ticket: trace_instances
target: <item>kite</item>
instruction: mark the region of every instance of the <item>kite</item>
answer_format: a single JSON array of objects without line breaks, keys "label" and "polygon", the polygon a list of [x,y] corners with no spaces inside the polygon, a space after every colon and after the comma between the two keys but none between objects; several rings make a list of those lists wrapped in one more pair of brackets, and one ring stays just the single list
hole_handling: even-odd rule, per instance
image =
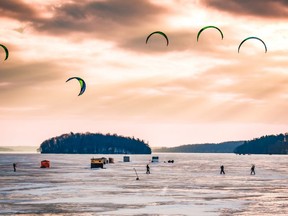
[{"label": "kite", "polygon": [[240,43],[240,44],[238,48],[238,54],[240,50],[240,48],[244,42],[250,39],[256,39],[262,42],[265,48],[265,54],[267,52],[267,48],[265,43],[264,42],[264,41],[257,37],[249,37],[245,39]]},{"label": "kite", "polygon": [[79,81],[81,89],[79,94],[77,95],[79,96],[83,94],[85,92],[86,88],[86,84],[84,80],[78,77],[73,77],[69,78],[66,82],[67,82],[73,79],[77,79]]},{"label": "kite", "polygon": [[0,45],[4,50],[6,55],[6,56],[4,60],[4,61],[8,59],[9,55],[9,53],[7,47],[1,44]]},{"label": "kite", "polygon": [[198,42],[200,35],[203,31],[209,28],[214,28],[218,30],[220,33],[223,41],[224,36],[222,32],[218,27],[214,26],[207,26],[203,28],[198,32],[197,37],[197,42]]},{"label": "kite", "polygon": [[146,44],[147,44],[150,37],[154,34],[159,34],[163,36],[164,37],[165,37],[167,44],[168,47],[169,42],[168,38],[166,34],[160,31],[156,31],[152,33],[146,38]]}]

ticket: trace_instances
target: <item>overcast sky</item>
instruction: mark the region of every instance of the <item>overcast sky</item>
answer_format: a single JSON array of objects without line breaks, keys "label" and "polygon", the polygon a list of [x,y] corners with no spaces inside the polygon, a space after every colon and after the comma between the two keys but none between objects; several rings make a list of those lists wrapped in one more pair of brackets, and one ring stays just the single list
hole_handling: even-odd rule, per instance
[{"label": "overcast sky", "polygon": [[[10,54],[8,60],[0,62],[0,110],[1,146],[14,145],[32,145],[39,146],[45,139],[71,132],[88,132],[115,133],[126,136],[134,136],[149,142],[151,147],[166,146],[175,146],[192,143],[220,142],[231,140],[244,140],[268,134],[282,133],[287,131],[288,117],[288,42],[288,0],[264,0],[260,1],[238,0],[105,0],[0,0],[0,43],[8,47]],[[86,81],[87,88],[85,93],[79,97],[80,87],[76,80],[65,82],[68,78],[74,76],[81,77]],[[266,54],[263,44],[255,39],[244,42],[239,54],[237,50],[240,42],[250,36],[260,37],[266,44],[268,49]],[[199,29],[209,25],[217,26],[223,31],[224,40],[216,29],[208,29],[202,32],[198,43],[196,39]],[[153,35],[146,44],[146,37],[153,31],[161,31],[167,34],[170,43],[167,47],[165,38],[160,35]],[[5,59],[4,50],[0,50],[0,58]]]}]

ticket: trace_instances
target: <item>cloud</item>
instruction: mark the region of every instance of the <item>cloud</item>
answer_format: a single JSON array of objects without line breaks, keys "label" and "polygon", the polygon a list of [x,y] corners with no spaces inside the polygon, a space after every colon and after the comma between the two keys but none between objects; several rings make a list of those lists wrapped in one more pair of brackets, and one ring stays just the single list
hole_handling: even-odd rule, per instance
[{"label": "cloud", "polygon": [[53,11],[51,11],[53,15],[49,18],[45,18],[32,20],[32,25],[36,30],[50,34],[57,35],[67,35],[75,33],[82,33],[88,35],[95,35],[102,39],[116,41],[119,37],[122,39],[129,36],[137,28],[153,24],[159,21],[158,19],[163,13],[168,12],[166,8],[151,4],[148,1],[140,0],[136,3],[132,0],[120,1],[115,0],[99,1],[74,1],[62,4],[60,7],[55,7]]},{"label": "cloud", "polygon": [[59,65],[48,62],[23,63],[19,63],[11,65],[8,62],[1,65],[0,81],[0,98],[1,96],[0,106],[5,107],[8,105],[11,106],[42,106],[38,104],[40,101],[44,104],[46,103],[47,99],[52,98],[51,95],[56,94],[56,90],[58,87],[55,88],[55,82],[60,86],[59,80],[63,80],[62,82],[64,86],[66,77]]},{"label": "cloud", "polygon": [[243,0],[231,0],[227,1],[219,0],[203,0],[203,4],[209,7],[220,10],[228,12],[233,14],[246,15],[256,16],[270,18],[282,18],[287,19],[288,15],[288,1],[286,0],[263,0],[259,1]]},{"label": "cloud", "polygon": [[17,64],[12,65],[6,62],[1,65],[1,69],[0,78],[1,81],[6,82],[4,81],[15,83],[15,85],[19,86],[23,86],[33,84],[31,83],[36,84],[40,82],[45,82],[59,79],[59,77],[61,77],[65,76],[61,71],[59,65],[56,64],[58,63],[52,63],[48,61],[47,62],[43,62],[25,63],[18,62]]},{"label": "cloud", "polygon": [[0,17],[15,19],[22,22],[24,21],[25,25],[43,34],[60,37],[67,39],[76,40],[98,39],[112,42],[123,48],[134,49],[128,46],[134,45],[134,41],[141,40],[141,44],[145,44],[145,39],[150,32],[165,29],[165,25],[162,18],[169,13],[170,9],[163,6],[157,5],[145,0],[138,0],[136,4],[134,0],[127,0],[123,1],[113,0],[99,1],[95,0],[77,1],[68,1],[63,3],[59,6],[50,5],[45,7],[45,11],[41,10],[41,12],[37,13],[37,6],[19,1],[13,0],[8,3],[0,2],[0,11],[3,11]]},{"label": "cloud", "polygon": [[30,5],[24,3],[24,2],[17,0],[11,0],[7,1],[0,1],[0,17],[6,17],[16,19],[23,21],[30,21],[34,19],[38,16],[36,10]]},{"label": "cloud", "polygon": [[[89,40],[99,39],[114,43],[116,47],[126,50],[143,53],[154,54],[192,50],[198,52],[218,54],[218,50],[225,50],[229,41],[226,35],[231,34],[232,30],[220,27],[224,34],[225,40],[222,41],[218,31],[208,30],[203,33],[198,43],[196,41],[197,34],[200,29],[193,28],[189,29],[184,28],[180,29],[176,28],[172,29],[167,20],[175,15],[175,10],[158,4],[154,4],[146,0],[138,0],[136,5],[134,0],[119,1],[115,0],[98,1],[94,0],[78,1],[73,0],[65,2],[58,6],[49,5],[45,7],[45,11],[42,10],[36,14],[37,9],[35,5],[31,4],[26,4],[20,1],[13,1],[9,4],[0,3],[0,10],[6,11],[6,13],[1,14],[0,17],[7,17],[19,20],[25,22],[25,26],[31,27],[36,30],[36,34],[40,33],[46,35],[61,37],[72,41]],[[169,46],[166,46],[165,39],[157,35],[153,35],[148,44],[145,43],[146,38],[150,33],[156,31],[163,31],[168,37],[170,41]],[[51,14],[45,17],[45,13]]]},{"label": "cloud", "polygon": [[[287,109],[287,99],[283,96],[288,94],[288,88],[286,84],[288,82],[288,78],[286,74],[276,68],[272,71],[267,70],[268,67],[287,67],[287,62],[275,61],[264,54],[265,56],[245,57],[245,65],[242,60],[226,65],[219,65],[205,71],[194,76],[170,79],[162,77],[143,80],[135,80],[113,86],[115,92],[113,100],[107,107],[116,107],[120,115],[126,115],[145,116],[145,118],[167,120],[167,116],[175,121],[180,120],[185,121],[202,122],[221,121],[225,122],[229,121],[238,122],[287,122],[287,117],[283,118],[284,109]],[[270,114],[278,109],[277,113]]]}]

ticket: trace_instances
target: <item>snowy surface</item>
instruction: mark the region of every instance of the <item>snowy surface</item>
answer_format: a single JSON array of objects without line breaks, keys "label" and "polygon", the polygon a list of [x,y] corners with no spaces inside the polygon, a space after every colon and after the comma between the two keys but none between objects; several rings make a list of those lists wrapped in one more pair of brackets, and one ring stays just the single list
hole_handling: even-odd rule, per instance
[{"label": "snowy surface", "polygon": [[[287,156],[263,155],[206,154],[167,154],[161,153],[153,155],[159,156],[160,163],[150,163],[151,175],[146,175],[146,164],[151,160],[152,155],[131,155],[129,164],[122,162],[124,155],[61,155],[49,154],[45,155],[37,154],[0,154],[0,215],[88,215],[193,215],[197,216],[216,215],[257,215],[262,216],[271,215],[288,215],[288,181]],[[116,164],[109,164],[104,167],[107,169],[90,169],[90,159],[94,157],[113,157]],[[45,159],[50,160],[51,164],[51,169],[40,169],[40,161]],[[256,176],[250,176],[251,163],[256,165]],[[226,175],[219,175],[221,164],[225,166]],[[133,167],[137,170],[140,180],[136,182],[136,177]],[[17,162],[17,172],[13,172],[13,162]],[[174,159],[174,164],[163,162]]]}]

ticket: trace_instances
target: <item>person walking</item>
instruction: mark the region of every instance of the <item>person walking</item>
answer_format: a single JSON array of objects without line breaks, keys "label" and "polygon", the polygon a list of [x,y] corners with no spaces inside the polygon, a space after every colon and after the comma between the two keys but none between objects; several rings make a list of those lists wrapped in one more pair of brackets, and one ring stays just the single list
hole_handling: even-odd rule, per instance
[{"label": "person walking", "polygon": [[146,174],[150,174],[150,168],[148,164],[146,166]]},{"label": "person walking", "polygon": [[255,171],[255,166],[256,165],[252,164],[250,176],[251,175],[253,174],[254,176],[256,174]]},{"label": "person walking", "polygon": [[220,174],[224,174],[225,176],[224,166],[222,164],[220,167]]}]

